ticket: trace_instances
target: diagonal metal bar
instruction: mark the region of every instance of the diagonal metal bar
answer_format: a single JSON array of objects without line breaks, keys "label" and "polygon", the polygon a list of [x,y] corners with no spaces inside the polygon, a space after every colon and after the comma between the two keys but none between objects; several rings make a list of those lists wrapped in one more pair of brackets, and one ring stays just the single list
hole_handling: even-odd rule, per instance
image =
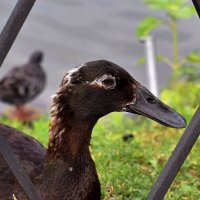
[{"label": "diagonal metal bar", "polygon": [[0,68],[2,64],[14,41],[17,35],[26,19],[31,9],[35,2],[35,0],[18,0],[18,1],[6,24],[3,29],[0,35]]},{"label": "diagonal metal bar", "polygon": [[[18,0],[18,2],[15,7],[8,20],[0,35],[0,66],[1,66],[14,41],[16,37],[27,17],[29,13],[35,2],[35,0]],[[29,200],[41,200],[35,188],[30,179],[24,171],[14,156],[11,148],[5,139],[1,134],[0,136],[0,153],[2,157],[9,167],[16,178]]]},{"label": "diagonal metal bar", "polygon": [[157,179],[149,194],[147,198],[147,200],[162,200],[173,181],[188,155],[199,136],[200,134],[200,105],[197,110],[189,124],[178,143],[175,148],[161,173]]},{"label": "diagonal metal bar", "polygon": [[14,156],[11,149],[6,140],[1,134],[0,137],[0,152],[5,162],[6,162],[19,183],[29,200],[41,200],[35,188],[27,174],[26,174],[21,166],[20,166],[18,161]]},{"label": "diagonal metal bar", "polygon": [[198,0],[192,0],[193,3],[200,18],[200,1]]}]

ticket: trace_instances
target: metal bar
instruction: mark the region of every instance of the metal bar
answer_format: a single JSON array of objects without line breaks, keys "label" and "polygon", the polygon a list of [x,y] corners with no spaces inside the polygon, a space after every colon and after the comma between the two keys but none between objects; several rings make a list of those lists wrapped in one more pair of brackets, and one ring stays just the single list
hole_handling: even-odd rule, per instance
[{"label": "metal bar", "polygon": [[149,35],[143,39],[142,38],[142,42],[144,42],[145,46],[145,51],[147,62],[147,73],[149,84],[149,88],[152,93],[157,97],[159,96],[158,83],[157,78],[156,67],[155,50],[153,41],[153,37]]},{"label": "metal bar", "polygon": [[189,124],[178,143],[175,148],[161,173],[157,179],[149,194],[147,198],[147,200],[162,200],[173,181],[188,155],[193,146],[198,138],[200,134],[200,105],[197,110]]},{"label": "metal bar", "polygon": [[197,12],[200,18],[200,1],[198,0],[192,0]]},{"label": "metal bar", "polygon": [[[8,20],[0,35],[0,68],[2,64],[14,41],[16,37],[27,17],[29,13],[35,2],[35,0],[18,0],[18,2],[15,7]],[[11,148],[5,139],[1,134],[0,137],[0,153],[2,157],[9,167],[20,185],[25,193],[29,200],[41,200],[35,188],[30,179],[24,171],[14,156]]]},{"label": "metal bar", "polygon": [[6,140],[1,134],[0,137],[0,152],[4,160],[7,164],[11,170],[15,177],[25,193],[29,200],[41,200],[34,186],[30,180],[30,179],[23,169],[20,165],[18,161],[14,156],[11,149]]},{"label": "metal bar", "polygon": [[0,35],[0,68],[2,64],[14,41],[23,24],[27,17],[32,7],[35,2],[35,0],[18,0],[18,1],[6,24],[3,29]]}]

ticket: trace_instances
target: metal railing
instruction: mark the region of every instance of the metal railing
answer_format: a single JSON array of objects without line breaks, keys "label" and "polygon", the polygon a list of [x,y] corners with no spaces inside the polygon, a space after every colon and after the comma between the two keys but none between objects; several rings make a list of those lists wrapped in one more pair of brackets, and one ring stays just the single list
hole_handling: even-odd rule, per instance
[{"label": "metal railing", "polygon": [[190,122],[182,136],[171,155],[164,168],[157,179],[157,180],[151,190],[147,198],[147,200],[162,200],[167,192],[169,188],[176,176],[187,157],[189,153],[194,145],[200,134],[200,106],[199,106],[191,121]]},{"label": "metal railing", "polygon": [[[159,200],[163,199],[166,193],[188,155],[200,134],[200,108],[199,106],[193,118],[186,129],[168,161],[160,175],[151,190],[146,200]],[[1,66],[14,41],[27,17],[31,9],[35,2],[35,0],[18,0],[18,3],[16,5],[0,35],[0,66]],[[4,137],[0,133],[0,153],[10,169],[16,178],[19,184],[23,190],[29,200],[41,200],[41,199],[36,189],[28,176],[23,170],[18,161],[14,156],[11,148]],[[193,0],[193,2],[200,17],[200,0]]]},{"label": "metal railing", "polygon": [[29,177],[20,165],[18,160],[14,157],[14,155],[10,146],[7,142],[5,138],[0,134],[0,153],[12,172],[22,189],[28,198],[30,200],[41,200],[41,199],[36,189],[31,181]]},{"label": "metal railing", "polygon": [[[171,155],[162,171],[153,186],[147,198],[147,200],[162,200],[164,197],[175,178],[180,169],[187,157],[198,138],[200,134],[200,106],[199,106],[193,117],[182,136]],[[200,1],[198,0],[192,0],[193,3],[200,18]]]},{"label": "metal railing", "polygon": [[[18,1],[9,18],[2,31],[0,35],[0,68],[2,64],[12,45],[20,30],[32,8],[35,2],[35,0],[18,0]],[[32,183],[28,175],[26,174],[16,158],[15,158],[11,148],[4,137],[0,134],[0,153],[15,177],[24,192],[29,200],[41,200],[41,199],[36,189]]]},{"label": "metal railing", "polygon": [[0,68],[2,64],[12,45],[21,28],[33,6],[35,2],[35,0],[18,0],[18,2],[12,12],[9,18],[0,35]]}]

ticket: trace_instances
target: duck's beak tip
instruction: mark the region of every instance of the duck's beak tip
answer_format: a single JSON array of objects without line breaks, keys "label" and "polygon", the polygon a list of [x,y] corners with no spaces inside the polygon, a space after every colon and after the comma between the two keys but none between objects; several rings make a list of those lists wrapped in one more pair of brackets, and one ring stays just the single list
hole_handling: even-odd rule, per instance
[{"label": "duck's beak tip", "polygon": [[185,128],[187,126],[187,122],[186,119],[179,114],[175,112],[174,115],[175,120],[177,121],[177,125],[173,124],[175,125],[172,127],[177,128]]}]

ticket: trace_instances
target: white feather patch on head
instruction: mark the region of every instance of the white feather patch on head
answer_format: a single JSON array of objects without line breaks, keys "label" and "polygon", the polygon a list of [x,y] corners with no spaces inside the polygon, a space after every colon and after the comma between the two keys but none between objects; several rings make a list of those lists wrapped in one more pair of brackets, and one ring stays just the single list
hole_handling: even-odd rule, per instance
[{"label": "white feather patch on head", "polygon": [[52,99],[57,96],[57,94],[53,94],[50,96]]},{"label": "white feather patch on head", "polygon": [[[116,86],[116,81],[114,76],[108,74],[104,74],[103,76],[97,78],[89,84],[92,85],[94,85],[105,88],[106,89],[114,89]],[[103,81],[107,79],[112,79],[114,84],[112,85],[107,85],[103,84]]]},{"label": "white feather patch on head", "polygon": [[64,82],[66,82],[66,84],[70,84],[71,82],[72,77],[75,73],[79,71],[81,67],[85,66],[84,65],[80,65],[80,66],[75,67],[69,71],[68,72],[65,76],[64,78]]}]

